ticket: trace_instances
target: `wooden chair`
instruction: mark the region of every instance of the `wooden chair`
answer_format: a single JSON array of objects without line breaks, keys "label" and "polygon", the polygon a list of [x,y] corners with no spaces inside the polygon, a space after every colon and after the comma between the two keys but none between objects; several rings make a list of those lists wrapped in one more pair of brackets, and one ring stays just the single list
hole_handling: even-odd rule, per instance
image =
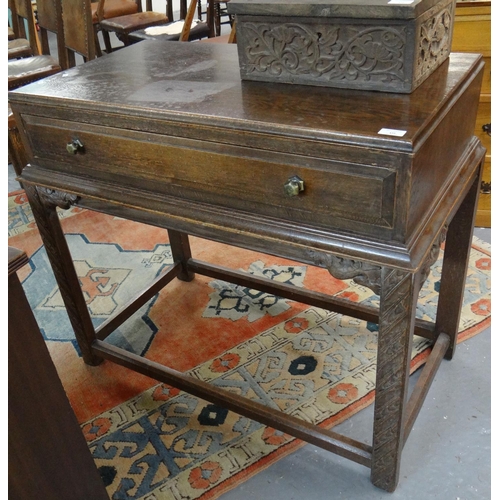
[{"label": "wooden chair", "polygon": [[[97,12],[99,28],[108,38],[110,33],[114,33],[121,42],[125,45],[129,44],[127,36],[130,32],[140,30],[149,27],[167,23],[173,19],[173,9],[171,0],[166,0],[166,13],[156,12],[152,10],[152,0],[146,0],[146,12],[141,10],[137,12],[112,18],[105,18],[103,7],[108,0],[99,0],[99,6]],[[106,46],[107,50],[112,51],[111,47]]]},{"label": "wooden chair", "polygon": [[80,55],[85,62],[95,59],[101,53],[97,48],[98,42],[95,36],[91,2],[90,0],[60,0],[62,7],[62,21],[64,36],[64,47],[69,67],[74,67],[76,63],[75,55]]},{"label": "wooden chair", "polygon": [[[20,29],[20,25],[15,4],[13,0],[9,0],[8,4],[11,15],[11,25],[9,25],[8,52],[8,59],[15,59],[32,56],[33,52],[30,42],[26,37],[25,32],[21,37]],[[24,32],[24,21],[22,25]]]},{"label": "wooden chair", "polygon": [[[219,0],[214,0],[214,12],[215,32],[215,36],[221,36],[221,26],[225,24],[229,24],[229,25],[233,26],[234,16],[228,13],[227,4],[230,0],[225,1]],[[224,18],[228,18],[224,21],[222,19]]]},{"label": "wooden chair", "polygon": [[[200,0],[191,0],[189,6],[185,9],[181,5],[180,20],[176,22],[170,22],[160,25],[131,32],[127,35],[127,44],[131,44],[142,40],[149,39],[163,41],[183,41],[200,40],[204,38],[209,38],[214,36],[213,9],[213,0],[208,0],[206,15],[206,21],[199,20],[193,24],[194,17],[196,12],[200,13]],[[152,30],[156,30],[156,33],[151,33]]]},{"label": "wooden chair", "polygon": [[[98,32],[102,33],[106,51],[108,53],[112,51],[112,46],[109,31],[102,30],[100,22],[106,20],[118,17],[130,15],[142,12],[142,4],[141,0],[99,0],[91,3],[91,12],[95,35],[95,40],[97,55],[100,56],[101,52],[100,45],[98,39]],[[147,0],[147,4],[151,4],[151,0]]]},{"label": "wooden chair", "polygon": [[46,54],[42,54],[41,46],[36,29],[34,14],[31,0],[12,0],[12,4],[19,22],[20,34],[24,29],[25,22],[27,26],[27,35],[33,51],[36,55],[28,57],[8,61],[8,89],[11,90],[56,73],[61,71],[62,67],[56,59],[50,55]]},{"label": "wooden chair", "polygon": [[14,36],[13,40],[22,40],[28,43],[31,50],[31,55],[41,55],[41,49],[37,33],[33,8],[31,4],[22,0],[8,0],[8,6],[11,12],[12,28]]},{"label": "wooden chair", "polygon": [[67,69],[69,65],[64,47],[64,36],[62,18],[62,6],[60,0],[37,0],[37,22],[40,36],[41,50],[43,55],[51,55],[49,44],[49,33],[55,34],[57,42],[57,52],[59,64],[63,69]]}]

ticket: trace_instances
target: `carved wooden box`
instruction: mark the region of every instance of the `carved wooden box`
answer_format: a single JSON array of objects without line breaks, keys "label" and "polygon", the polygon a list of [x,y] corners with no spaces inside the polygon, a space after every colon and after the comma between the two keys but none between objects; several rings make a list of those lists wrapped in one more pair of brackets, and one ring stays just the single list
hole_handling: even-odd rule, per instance
[{"label": "carved wooden box", "polygon": [[242,80],[252,80],[403,93],[410,93],[449,57],[456,0],[319,0],[254,0],[230,0],[228,10],[235,15],[240,72]]}]

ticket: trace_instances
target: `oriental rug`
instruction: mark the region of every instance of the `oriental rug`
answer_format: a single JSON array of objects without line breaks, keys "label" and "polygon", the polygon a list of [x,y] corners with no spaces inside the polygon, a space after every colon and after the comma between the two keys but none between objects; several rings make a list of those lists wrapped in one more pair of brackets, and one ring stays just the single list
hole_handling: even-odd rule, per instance
[{"label": "oriental rug", "polygon": [[[106,361],[94,368],[83,364],[52,272],[23,190],[9,195],[9,245],[25,250],[31,261],[18,274],[95,461],[112,499],[214,499],[303,444],[290,436]],[[373,402],[378,325],[198,275],[191,283],[173,281],[107,339],[111,343],[233,392],[329,429]],[[59,214],[94,324],[100,324],[173,261],[165,230],[73,207]],[[334,279],[324,270],[275,257],[190,237],[193,257],[283,282],[377,306],[378,298],[372,291],[352,282]],[[475,239],[471,253],[460,328],[460,342],[480,332],[490,324],[490,245]],[[441,263],[438,259],[420,293],[418,317],[433,321],[436,311]],[[429,351],[427,341],[414,339],[412,372],[424,363]]]}]

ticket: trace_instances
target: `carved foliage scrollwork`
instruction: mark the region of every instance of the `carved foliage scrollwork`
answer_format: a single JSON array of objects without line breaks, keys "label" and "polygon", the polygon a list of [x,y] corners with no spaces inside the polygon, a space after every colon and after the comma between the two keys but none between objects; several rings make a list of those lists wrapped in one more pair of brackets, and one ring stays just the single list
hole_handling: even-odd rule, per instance
[{"label": "carved foliage scrollwork", "polygon": [[371,264],[366,262],[340,257],[333,255],[309,251],[309,257],[311,257],[315,265],[325,268],[329,271],[331,275],[338,279],[351,279],[358,284],[369,288],[379,295],[381,284],[381,266]]},{"label": "carved foliage scrollwork", "polygon": [[76,203],[79,197],[75,195],[52,189],[43,187],[37,187],[38,194],[44,203],[64,209],[69,209],[72,205]]},{"label": "carved foliage scrollwork", "polygon": [[278,76],[282,74],[295,75],[309,75],[332,81],[345,80],[375,80],[379,81],[404,80],[404,54],[406,39],[406,30],[403,26],[385,27],[372,26],[364,29],[358,26],[332,25],[311,25],[299,23],[285,23],[281,25],[275,25],[268,23],[248,23],[241,25],[242,35],[245,41],[245,49],[248,60],[247,72],[258,72]]},{"label": "carved foliage scrollwork", "polygon": [[428,19],[420,25],[417,55],[417,60],[416,77],[417,79],[428,72],[430,68],[434,68],[442,62],[448,57],[451,46],[451,39],[453,20],[453,3],[451,3],[438,13]]}]

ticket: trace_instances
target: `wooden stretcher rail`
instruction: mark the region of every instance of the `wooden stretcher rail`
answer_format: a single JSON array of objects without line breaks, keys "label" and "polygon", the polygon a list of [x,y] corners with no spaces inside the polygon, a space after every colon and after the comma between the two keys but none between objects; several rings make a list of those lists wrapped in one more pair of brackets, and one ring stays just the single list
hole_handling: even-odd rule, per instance
[{"label": "wooden stretcher rail", "polygon": [[182,267],[181,263],[177,262],[171,266],[162,274],[155,279],[150,285],[134,297],[114,315],[100,325],[96,330],[96,334],[97,338],[103,340],[117,328],[150,299],[177,276],[182,272]]},{"label": "wooden stretcher rail", "polygon": [[249,399],[227,391],[200,380],[114,346],[100,340],[95,340],[92,345],[92,350],[96,355],[162,382],[169,384],[188,393],[223,407],[236,413],[247,417],[346,458],[368,467],[371,467],[371,446],[314,425]]},{"label": "wooden stretcher rail", "polygon": [[[256,289],[271,294],[306,304],[378,324],[379,320],[378,310],[371,307],[325,294],[299,288],[293,285],[273,281],[269,279],[211,264],[193,259],[189,259],[187,263],[189,270],[216,279],[224,280],[238,285]],[[415,323],[415,334],[433,341],[436,337],[434,323],[417,319]]]},{"label": "wooden stretcher rail", "polygon": [[406,418],[404,426],[404,441],[405,443],[410,434],[415,421],[418,415],[440,365],[446,353],[451,341],[450,337],[444,333],[440,333],[435,343],[410,397],[407,403],[406,412]]},{"label": "wooden stretcher rail", "polygon": [[[277,282],[261,277],[200,261],[190,258],[187,262],[187,272],[192,273],[197,273],[217,279],[228,281],[234,284],[260,290],[260,291],[306,304],[378,324],[379,318],[378,311],[374,308],[332,296],[326,294],[298,288],[295,286]],[[96,335],[98,339],[103,340],[108,336],[150,299],[176,277],[185,272],[185,266],[180,262],[176,262],[142,291],[135,296],[114,315],[96,328]],[[427,321],[416,319],[414,334],[432,340],[436,337],[433,323]]]}]

